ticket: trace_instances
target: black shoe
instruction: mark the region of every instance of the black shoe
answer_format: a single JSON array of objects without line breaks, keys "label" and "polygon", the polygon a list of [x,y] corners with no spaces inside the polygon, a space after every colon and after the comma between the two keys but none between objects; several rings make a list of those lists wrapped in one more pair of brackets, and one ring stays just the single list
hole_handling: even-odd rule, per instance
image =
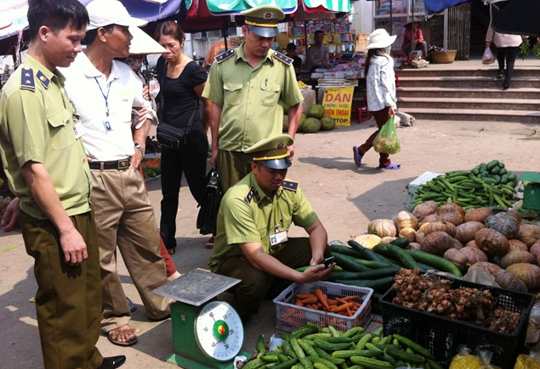
[{"label": "black shoe", "polygon": [[504,78],[504,74],[502,73],[498,73],[496,79],[499,80],[503,79]]},{"label": "black shoe", "polygon": [[505,90],[507,90],[511,87],[509,86],[503,86],[502,88],[503,92]]},{"label": "black shoe", "polygon": [[135,312],[137,310],[137,306],[127,297],[126,298],[127,302],[131,313]]},{"label": "black shoe", "polygon": [[126,356],[122,355],[118,356],[108,357],[105,357],[101,366],[97,369],[114,369],[119,367],[124,364],[126,360]]}]

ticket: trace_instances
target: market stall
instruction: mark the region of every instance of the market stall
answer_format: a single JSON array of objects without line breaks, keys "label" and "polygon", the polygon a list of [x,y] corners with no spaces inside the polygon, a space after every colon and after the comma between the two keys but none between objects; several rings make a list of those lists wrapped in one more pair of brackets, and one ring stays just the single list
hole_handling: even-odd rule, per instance
[{"label": "market stall", "polygon": [[337,265],[328,281],[302,284],[294,283],[274,300],[278,329],[292,332],[276,350],[265,352],[251,360],[253,367],[275,355],[278,364],[296,360],[302,367],[311,367],[302,358],[307,358],[315,368],[354,365],[369,368],[441,368],[460,369],[483,368],[522,369],[539,367],[538,354],[528,350],[538,342],[540,330],[538,326],[540,304],[535,295],[540,287],[540,247],[540,200],[537,194],[540,178],[537,173],[525,173],[519,178],[498,159],[476,165],[472,169],[441,173],[425,173],[409,184],[410,198],[408,206],[390,219],[375,219],[369,223],[365,233],[345,242],[333,241],[330,246]]}]

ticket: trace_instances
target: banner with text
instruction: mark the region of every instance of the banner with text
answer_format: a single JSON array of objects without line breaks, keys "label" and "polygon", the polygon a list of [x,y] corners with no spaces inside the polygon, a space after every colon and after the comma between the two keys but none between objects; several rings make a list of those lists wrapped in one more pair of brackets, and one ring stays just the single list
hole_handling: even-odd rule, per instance
[{"label": "banner with text", "polygon": [[350,126],[351,120],[351,111],[354,87],[326,87],[322,105],[325,107],[325,114],[334,118],[337,126]]}]

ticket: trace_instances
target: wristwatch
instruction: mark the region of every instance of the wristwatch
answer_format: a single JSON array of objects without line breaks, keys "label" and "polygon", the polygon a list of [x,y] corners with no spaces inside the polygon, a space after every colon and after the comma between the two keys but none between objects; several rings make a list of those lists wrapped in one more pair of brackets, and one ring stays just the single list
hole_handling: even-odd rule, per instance
[{"label": "wristwatch", "polygon": [[135,143],[134,146],[134,147],[140,151],[143,157],[144,157],[145,153],[145,148],[142,147],[139,143]]}]

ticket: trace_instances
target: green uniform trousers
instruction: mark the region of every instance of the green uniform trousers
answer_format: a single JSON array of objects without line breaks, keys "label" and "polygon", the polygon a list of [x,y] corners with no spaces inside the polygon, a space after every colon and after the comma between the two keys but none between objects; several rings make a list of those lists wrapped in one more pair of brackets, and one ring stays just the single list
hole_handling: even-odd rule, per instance
[{"label": "green uniform trousers", "polygon": [[[259,310],[262,300],[266,297],[269,292],[279,292],[288,287],[292,282],[288,280],[275,277],[267,273],[253,267],[249,261],[243,257],[230,257],[219,264],[217,273],[242,280],[234,287],[234,297],[232,302],[232,306],[242,318],[256,314]],[[311,247],[309,242],[309,238],[304,237],[302,238],[290,238],[279,252],[274,257],[282,263],[294,269],[308,265],[312,257]],[[330,256],[331,252],[328,247],[325,252],[325,257]]]},{"label": "green uniform trousers", "polygon": [[217,168],[221,187],[223,194],[231,187],[241,180],[252,171],[251,168],[251,163],[253,159],[253,154],[247,154],[242,152],[238,152],[219,150],[217,157]]},{"label": "green uniform trousers", "polygon": [[102,364],[103,358],[96,346],[99,337],[102,299],[98,243],[93,211],[87,213],[70,217],[75,227],[83,237],[87,246],[88,258],[79,266],[70,266],[65,263],[57,229],[49,220],[39,220],[21,212],[19,221],[27,253],[35,259],[34,272],[38,287],[35,302],[45,369],[96,369]]}]

